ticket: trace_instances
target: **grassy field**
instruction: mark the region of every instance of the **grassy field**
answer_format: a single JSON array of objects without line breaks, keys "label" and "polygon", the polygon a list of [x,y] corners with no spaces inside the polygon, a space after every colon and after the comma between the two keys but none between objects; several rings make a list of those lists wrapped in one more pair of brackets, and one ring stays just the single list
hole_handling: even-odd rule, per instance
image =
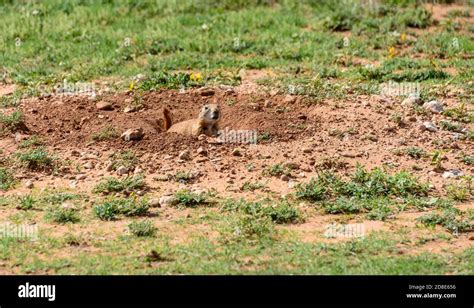
[{"label": "grassy field", "polygon": [[[99,181],[79,190],[49,183],[60,177],[64,166],[79,174],[83,167],[55,154],[53,147],[48,147],[47,136],[36,135],[16,144],[14,153],[7,155],[0,148],[0,215],[2,222],[40,226],[37,241],[0,237],[0,273],[121,274],[474,274],[472,163],[472,150],[457,157],[466,172],[457,182],[438,190],[409,171],[359,166],[343,175],[320,169],[284,196],[266,187],[269,182],[295,173],[291,168],[277,163],[255,171],[261,176],[259,181],[247,180],[239,189],[247,195],[230,198],[215,191],[196,193],[177,185],[193,183],[193,174],[181,171],[163,180],[152,176],[108,177],[102,174]],[[21,128],[23,121],[22,100],[53,92],[60,83],[92,82],[112,92],[136,91],[142,95],[157,90],[222,85],[240,86],[243,71],[265,72],[264,77],[254,80],[257,86],[275,88],[279,93],[303,96],[312,104],[328,100],[343,104],[350,97],[379,94],[380,85],[388,82],[417,83],[424,101],[446,97],[454,90],[458,108],[449,109],[442,115],[449,119],[441,124],[443,131],[462,132],[462,145],[472,145],[472,122],[474,25],[471,21],[473,2],[469,1],[462,6],[420,5],[415,0],[385,0],[369,5],[356,1],[254,1],[250,0],[120,1],[77,0],[13,1],[0,0],[0,84],[15,84],[14,93],[0,97],[0,135],[6,140]],[[325,231],[322,227],[332,223],[340,225],[363,223],[375,229],[363,237],[337,239],[311,236],[311,230]],[[429,153],[418,147],[408,147],[398,154],[414,161],[424,161],[439,169],[446,159],[442,143],[440,149]],[[174,185],[173,204],[165,210],[148,205],[161,189],[160,180]],[[111,155],[113,173],[122,165],[133,170],[140,162],[132,150]],[[36,179],[44,178],[44,187],[23,190],[18,173],[38,174]],[[118,138],[120,134],[110,125],[90,137],[96,142]],[[405,118],[393,112],[390,120],[401,127]],[[352,132],[333,130],[331,137],[343,139]],[[265,136],[260,139],[270,144],[272,138]],[[434,18],[441,7],[443,18]],[[253,172],[254,165],[247,163],[246,169]]]}]

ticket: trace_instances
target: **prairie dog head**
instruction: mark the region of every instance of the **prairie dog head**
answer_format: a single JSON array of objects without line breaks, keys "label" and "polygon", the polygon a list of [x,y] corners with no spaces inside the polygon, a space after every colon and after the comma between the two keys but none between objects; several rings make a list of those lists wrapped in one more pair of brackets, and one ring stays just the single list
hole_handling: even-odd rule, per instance
[{"label": "prairie dog head", "polygon": [[199,118],[206,121],[206,122],[210,122],[214,123],[219,121],[220,119],[220,109],[218,105],[216,104],[207,104],[203,106],[199,115]]}]

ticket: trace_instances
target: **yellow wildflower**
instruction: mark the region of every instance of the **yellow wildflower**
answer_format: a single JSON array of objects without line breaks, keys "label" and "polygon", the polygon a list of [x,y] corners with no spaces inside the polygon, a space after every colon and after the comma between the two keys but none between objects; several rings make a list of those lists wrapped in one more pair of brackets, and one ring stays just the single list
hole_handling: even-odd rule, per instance
[{"label": "yellow wildflower", "polygon": [[396,52],[395,47],[391,46],[393,47],[390,47],[389,52],[389,58],[394,58],[396,54]]},{"label": "yellow wildflower", "polygon": [[198,72],[199,73],[194,73],[194,72],[190,74],[190,79],[193,81],[199,82],[202,81],[202,77],[200,73]]},{"label": "yellow wildflower", "polygon": [[400,40],[403,44],[406,40],[406,34],[404,33],[403,32],[400,36]]}]

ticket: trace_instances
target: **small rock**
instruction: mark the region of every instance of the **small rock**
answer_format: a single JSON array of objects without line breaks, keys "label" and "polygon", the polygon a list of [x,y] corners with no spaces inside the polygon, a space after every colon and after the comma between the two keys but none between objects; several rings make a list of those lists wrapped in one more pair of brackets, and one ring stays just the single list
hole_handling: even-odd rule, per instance
[{"label": "small rock", "polygon": [[149,202],[149,206],[152,207],[161,207],[160,200],[161,199],[153,198],[155,199],[151,199]]},{"label": "small rock", "polygon": [[284,168],[292,170],[296,170],[300,168],[300,164],[293,162],[287,162],[283,164],[283,166]]},{"label": "small rock", "polygon": [[136,191],[136,194],[139,196],[144,196],[145,195],[145,191],[141,190],[137,190],[139,191]]},{"label": "small rock", "polygon": [[119,175],[123,175],[128,174],[129,170],[124,166],[120,166],[116,171],[117,174]]},{"label": "small rock", "polygon": [[408,106],[421,105],[423,102],[419,96],[417,95],[410,95],[400,104],[403,106]]},{"label": "small rock", "polygon": [[88,162],[82,166],[84,167],[84,168],[89,170],[94,168],[94,164],[92,162]]},{"label": "small rock", "polygon": [[189,150],[185,150],[179,153],[178,158],[182,160],[187,161],[191,160],[191,154]]},{"label": "small rock", "polygon": [[96,104],[96,108],[99,110],[112,110],[113,108],[112,103],[104,101],[101,101]]},{"label": "small rock", "polygon": [[283,174],[282,176],[281,174],[280,180],[285,181],[289,181],[290,179],[287,175]]},{"label": "small rock", "polygon": [[291,189],[295,187],[297,183],[296,181],[290,180],[289,180],[288,184],[288,188]]},{"label": "small rock", "polygon": [[437,101],[433,100],[433,101],[428,102],[424,104],[423,103],[423,108],[427,109],[435,113],[442,113],[444,108],[443,109],[443,105]]},{"label": "small rock", "polygon": [[131,113],[137,111],[138,111],[139,108],[137,106],[133,106],[133,105],[131,106],[127,106],[125,107],[123,112],[126,113]]},{"label": "small rock", "polygon": [[170,195],[166,195],[161,197],[160,196],[159,203],[160,207],[166,207],[172,205],[175,201],[174,196]]},{"label": "small rock", "polygon": [[272,107],[272,102],[269,100],[265,100],[264,105],[265,108],[269,108]]},{"label": "small rock", "polygon": [[242,156],[242,154],[239,148],[234,148],[232,152],[232,155],[235,156]]},{"label": "small rock", "polygon": [[454,170],[445,171],[442,175],[443,178],[453,178],[458,177],[463,175],[463,173],[462,171],[457,169],[452,169]]},{"label": "small rock", "polygon": [[292,104],[296,102],[296,97],[297,96],[287,95],[284,100],[284,103],[288,104]]},{"label": "small rock", "polygon": [[213,89],[209,88],[201,88],[199,91],[200,95],[203,96],[212,96],[216,93],[215,92]]},{"label": "small rock", "polygon": [[80,156],[80,152],[76,150],[72,150],[71,152],[71,156],[78,157]]},{"label": "small rock", "polygon": [[143,173],[143,169],[138,166],[134,169],[134,174],[136,175],[142,173]]},{"label": "small rock", "polygon": [[202,147],[201,147],[197,149],[197,154],[204,156],[207,155],[207,150]]},{"label": "small rock", "polygon": [[422,126],[420,127],[424,130],[426,130],[431,132],[435,132],[439,129],[431,122],[423,122]]},{"label": "small rock", "polygon": [[159,181],[168,181],[170,178],[166,175],[158,175],[154,177],[154,180]]},{"label": "small rock", "polygon": [[30,136],[26,134],[22,134],[18,132],[15,135],[15,142],[18,143],[23,142],[21,141],[27,140]]},{"label": "small rock", "polygon": [[312,151],[312,149],[310,148],[302,148],[302,152],[305,153],[311,153]]},{"label": "small rock", "polygon": [[113,171],[114,163],[110,161],[109,161],[106,166],[105,170],[108,172],[109,172]]},{"label": "small rock", "polygon": [[144,134],[142,127],[137,129],[129,129],[122,134],[121,137],[122,139],[126,141],[139,140],[143,138]]},{"label": "small rock", "polygon": [[86,174],[79,174],[77,175],[76,175],[75,179],[79,181],[80,180],[84,180],[88,177],[87,176]]},{"label": "small rock", "polygon": [[70,181],[69,187],[72,189],[75,189],[77,186],[77,181],[75,180],[71,180],[73,181]]},{"label": "small rock", "polygon": [[34,186],[33,182],[29,180],[25,182],[25,187],[29,189],[32,189]]}]

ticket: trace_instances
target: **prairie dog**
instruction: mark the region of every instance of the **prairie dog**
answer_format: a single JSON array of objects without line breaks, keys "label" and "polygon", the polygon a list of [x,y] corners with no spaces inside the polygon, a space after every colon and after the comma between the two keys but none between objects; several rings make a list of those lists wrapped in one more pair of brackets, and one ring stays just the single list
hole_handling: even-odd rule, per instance
[{"label": "prairie dog", "polygon": [[202,108],[197,119],[192,119],[172,124],[170,112],[167,108],[163,108],[164,129],[170,132],[174,132],[187,135],[198,136],[203,134],[214,137],[218,135],[218,123],[220,119],[220,110],[218,104],[205,104]]}]

